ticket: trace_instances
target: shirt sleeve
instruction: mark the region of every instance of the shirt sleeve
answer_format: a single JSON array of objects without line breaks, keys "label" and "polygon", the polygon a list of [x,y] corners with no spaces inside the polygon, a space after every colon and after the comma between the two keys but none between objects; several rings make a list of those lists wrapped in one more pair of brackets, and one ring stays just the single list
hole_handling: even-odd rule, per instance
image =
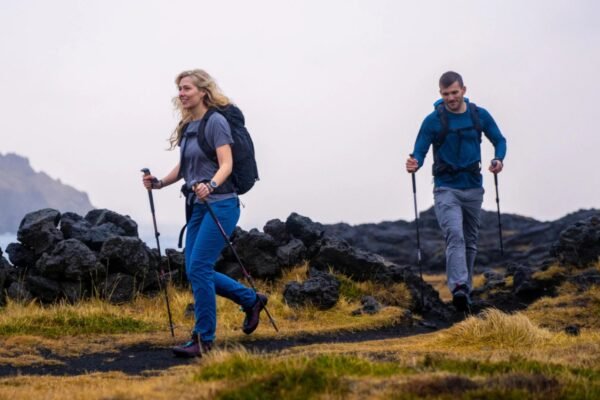
[{"label": "shirt sleeve", "polygon": [[499,129],[496,123],[491,115],[487,110],[480,108],[480,112],[482,123],[482,127],[485,135],[490,141],[493,145],[495,150],[494,154],[494,158],[503,161],[506,155],[507,147],[506,140]]},{"label": "shirt sleeve", "polygon": [[230,126],[225,117],[220,114],[216,112],[208,119],[205,132],[207,142],[212,148],[216,149],[221,146],[234,143],[231,132]]},{"label": "shirt sleeve", "polygon": [[423,165],[426,155],[433,141],[435,131],[433,130],[431,116],[427,116],[422,123],[414,145],[413,156],[418,162],[420,168]]}]

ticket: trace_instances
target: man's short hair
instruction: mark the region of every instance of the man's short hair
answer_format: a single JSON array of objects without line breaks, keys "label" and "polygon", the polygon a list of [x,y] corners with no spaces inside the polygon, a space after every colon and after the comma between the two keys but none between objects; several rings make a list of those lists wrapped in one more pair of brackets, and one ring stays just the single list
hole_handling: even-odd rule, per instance
[{"label": "man's short hair", "polygon": [[441,89],[446,88],[457,82],[459,83],[460,87],[464,87],[462,76],[459,74],[453,71],[449,71],[442,74],[442,75],[439,80],[439,85]]}]

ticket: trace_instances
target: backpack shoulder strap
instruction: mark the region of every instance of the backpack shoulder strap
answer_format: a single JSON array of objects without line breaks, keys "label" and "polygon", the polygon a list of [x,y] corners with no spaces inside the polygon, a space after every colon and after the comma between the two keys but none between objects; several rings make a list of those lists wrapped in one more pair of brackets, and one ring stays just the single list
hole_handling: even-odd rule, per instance
[{"label": "backpack shoulder strap", "polygon": [[443,103],[436,106],[436,112],[440,122],[441,128],[433,142],[435,148],[439,148],[444,142],[448,133],[449,129],[447,112]]},{"label": "backpack shoulder strap", "polygon": [[186,122],[181,128],[181,137],[179,139],[179,143],[178,141],[177,146],[181,147],[181,143],[184,135],[186,131],[188,126],[189,126],[189,122]]},{"label": "backpack shoulder strap", "polygon": [[211,147],[206,139],[205,131],[208,120],[212,114],[217,111],[212,108],[206,112],[201,121],[198,129],[198,133],[197,137],[198,143],[203,152],[212,160],[216,162],[217,160],[216,149]]},{"label": "backpack shoulder strap", "polygon": [[479,108],[475,105],[477,104],[469,102],[468,104],[471,118],[472,120],[474,129],[479,133],[480,136],[482,132],[483,132],[483,130],[479,113]]}]

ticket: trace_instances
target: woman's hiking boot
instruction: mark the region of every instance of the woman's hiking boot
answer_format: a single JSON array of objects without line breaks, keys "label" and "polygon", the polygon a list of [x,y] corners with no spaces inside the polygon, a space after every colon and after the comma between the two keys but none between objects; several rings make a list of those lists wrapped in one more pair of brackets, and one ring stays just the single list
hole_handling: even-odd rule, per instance
[{"label": "woman's hiking boot", "polygon": [[457,286],[452,292],[453,297],[452,301],[455,308],[459,311],[466,312],[470,311],[471,302],[470,298],[469,289],[467,285],[462,284]]},{"label": "woman's hiking boot", "polygon": [[202,353],[207,354],[212,348],[212,342],[207,342],[199,341],[198,335],[195,333],[193,333],[190,341],[189,341],[182,345],[173,347],[172,350],[176,357],[186,358],[201,357]]},{"label": "woman's hiking boot", "polygon": [[266,305],[268,301],[268,299],[266,295],[257,292],[257,298],[255,304],[251,307],[244,310],[246,314],[243,324],[243,332],[246,334],[250,334],[255,331],[259,323],[260,318],[260,314]]}]

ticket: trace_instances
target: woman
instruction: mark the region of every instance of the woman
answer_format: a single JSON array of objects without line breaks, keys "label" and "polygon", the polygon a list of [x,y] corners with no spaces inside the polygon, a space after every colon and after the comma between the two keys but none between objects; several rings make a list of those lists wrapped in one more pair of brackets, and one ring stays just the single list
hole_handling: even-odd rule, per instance
[{"label": "woman", "polygon": [[[206,113],[213,109],[223,109],[230,105],[230,101],[220,90],[211,76],[202,69],[180,72],[175,81],[180,94],[173,101],[182,119],[170,138],[171,150],[180,145],[180,162],[166,176],[159,180],[150,174],[144,177],[143,182],[146,189],[161,189],[178,181],[183,178],[187,188],[195,193],[196,198],[191,217],[188,222],[185,246],[186,273],[192,287],[194,298],[195,324],[190,342],[173,348],[174,355],[182,357],[194,357],[210,350],[215,337],[216,323],[216,293],[241,305],[247,315],[242,326],[244,333],[250,334],[258,327],[260,313],[266,304],[267,297],[214,270],[214,265],[226,242],[209,213],[205,202],[210,204],[227,235],[231,235],[239,219],[240,213],[239,201],[233,185],[228,178],[232,172],[233,160],[231,147],[233,141],[229,125],[225,117],[218,112]],[[197,139],[201,121],[204,125],[205,142],[216,152],[216,159],[204,153]],[[206,114],[208,119],[202,122]]]}]

